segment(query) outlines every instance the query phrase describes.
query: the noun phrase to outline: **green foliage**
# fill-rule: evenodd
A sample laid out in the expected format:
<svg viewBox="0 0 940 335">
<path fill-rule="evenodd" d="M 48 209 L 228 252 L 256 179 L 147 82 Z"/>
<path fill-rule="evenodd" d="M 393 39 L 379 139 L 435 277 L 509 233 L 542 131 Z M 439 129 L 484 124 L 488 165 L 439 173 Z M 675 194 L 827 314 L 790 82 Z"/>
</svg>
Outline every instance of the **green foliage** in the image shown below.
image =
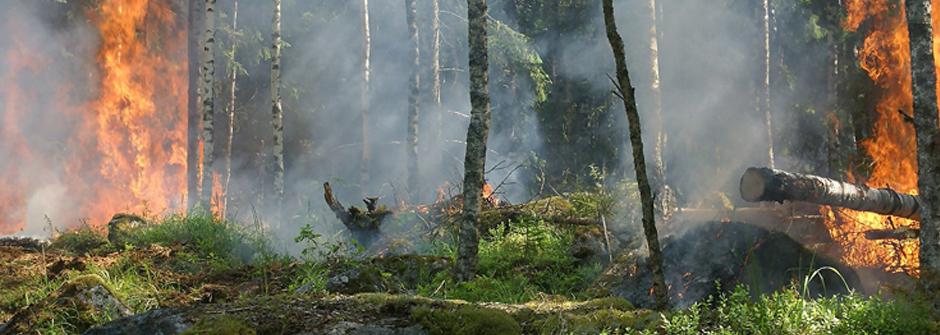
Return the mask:
<svg viewBox="0 0 940 335">
<path fill-rule="evenodd" d="M 50 249 L 62 250 L 78 254 L 86 254 L 105 246 L 108 244 L 107 238 L 101 233 L 87 226 L 84 226 L 80 228 L 68 231 L 56 237 L 50 244 Z"/>
<path fill-rule="evenodd" d="M 551 80 L 545 70 L 541 57 L 535 49 L 530 38 L 525 35 L 514 30 L 507 25 L 497 20 L 492 20 L 489 27 L 490 38 L 488 46 L 492 54 L 491 62 L 500 66 L 503 72 L 507 72 L 508 77 L 513 77 L 513 72 L 520 68 L 531 82 L 534 89 L 536 105 L 546 101 L 550 90 Z"/>
<path fill-rule="evenodd" d="M 803 299 L 796 288 L 753 299 L 746 288 L 741 286 L 713 301 L 699 303 L 686 310 L 664 317 L 664 330 L 669 334 L 934 334 L 939 331 L 937 321 L 930 317 L 931 311 L 927 305 L 916 300 L 908 301 L 900 300 L 890 301 L 877 298 L 866 298 L 855 295 L 809 300 Z"/>
<path fill-rule="evenodd" d="M 149 225 L 130 231 L 127 238 L 128 244 L 135 247 L 142 247 L 154 244 L 163 246 L 184 245 L 193 257 L 206 261 L 212 266 L 219 268 L 232 267 L 247 264 L 257 256 L 269 252 L 268 241 L 257 233 L 251 232 L 243 227 L 227 221 L 219 221 L 210 216 L 202 215 L 193 215 L 185 216 L 175 215 L 165 218 L 161 223 Z"/>
<path fill-rule="evenodd" d="M 570 253 L 573 240 L 573 232 L 565 229 L 559 229 L 533 218 L 526 218 L 516 222 L 511 222 L 498 226 L 490 231 L 487 238 L 480 241 L 478 268 L 478 277 L 471 281 L 461 282 L 438 289 L 441 282 L 454 283 L 446 274 L 439 274 L 430 284 L 420 287 L 419 294 L 437 297 L 456 298 L 469 301 L 524 302 L 534 300 L 545 294 L 559 295 L 573 297 L 579 296 L 601 272 L 600 264 L 580 264 Z"/>
</svg>

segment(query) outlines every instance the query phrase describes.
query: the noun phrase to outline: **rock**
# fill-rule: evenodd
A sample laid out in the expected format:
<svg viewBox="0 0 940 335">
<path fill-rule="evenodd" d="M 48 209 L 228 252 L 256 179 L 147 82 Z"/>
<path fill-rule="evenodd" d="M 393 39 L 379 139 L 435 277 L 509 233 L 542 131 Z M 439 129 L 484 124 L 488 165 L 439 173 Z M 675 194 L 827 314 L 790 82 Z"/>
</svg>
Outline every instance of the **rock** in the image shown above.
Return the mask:
<svg viewBox="0 0 940 335">
<path fill-rule="evenodd" d="M 46 322 L 68 323 L 80 331 L 88 328 L 104 320 L 116 319 L 128 316 L 132 313 L 129 308 L 113 294 L 111 290 L 101 277 L 94 275 L 84 275 L 71 280 L 63 285 L 60 289 L 44 299 L 15 314 L 7 324 L 0 331 L 0 335 L 29 333 L 34 331 L 33 328 Z M 48 320 L 50 315 L 68 315 L 65 320 Z M 55 313 L 48 313 L 51 311 L 58 311 Z"/>
<path fill-rule="evenodd" d="M 134 229 L 147 224 L 148 223 L 144 218 L 132 214 L 120 213 L 114 215 L 108 223 L 108 241 L 115 246 L 122 246 L 127 242 L 126 237 L 129 230 Z"/>
<path fill-rule="evenodd" d="M 329 277 L 326 286 L 327 291 L 334 293 L 349 294 L 372 292 L 385 292 L 387 287 L 380 270 L 373 266 L 362 266 L 352 268 Z"/>
<path fill-rule="evenodd" d="M 673 239 L 666 239 L 663 243 L 664 271 L 671 301 L 676 307 L 683 308 L 720 292 L 718 288 L 727 291 L 740 284 L 746 284 L 753 294 L 774 292 L 800 282 L 814 270 L 828 266 L 837 269 L 846 282 L 830 271 L 821 272 L 825 285 L 818 280 L 811 282 L 808 288 L 809 296 L 828 296 L 846 293 L 861 286 L 855 270 L 829 258 L 812 252 L 785 234 L 742 223 L 709 222 L 693 226 Z M 648 292 L 651 282 L 644 247 L 621 255 L 605 270 L 592 289 L 596 295 L 612 295 L 624 298 L 639 307 L 652 307 L 652 298 Z"/>
<path fill-rule="evenodd" d="M 87 335 L 112 335 L 135 334 L 170 335 L 174 335 L 181 334 L 188 329 L 194 324 L 190 317 L 190 309 L 158 309 L 144 313 L 116 320 L 104 325 L 89 329 L 82 334 Z"/>
</svg>

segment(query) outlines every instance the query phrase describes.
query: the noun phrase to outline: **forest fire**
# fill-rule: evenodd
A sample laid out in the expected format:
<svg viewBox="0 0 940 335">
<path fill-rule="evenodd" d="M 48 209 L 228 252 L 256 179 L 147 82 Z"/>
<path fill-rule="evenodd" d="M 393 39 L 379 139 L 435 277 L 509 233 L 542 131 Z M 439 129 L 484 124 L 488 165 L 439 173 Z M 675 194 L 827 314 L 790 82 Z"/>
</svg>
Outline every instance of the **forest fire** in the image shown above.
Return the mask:
<svg viewBox="0 0 940 335">
<path fill-rule="evenodd" d="M 858 52 L 859 64 L 881 90 L 876 108 L 877 117 L 872 137 L 864 142 L 863 147 L 874 163 L 870 176 L 865 181 L 869 187 L 888 187 L 903 193 L 917 194 L 917 170 L 915 152 L 916 145 L 913 125 L 905 120 L 912 110 L 912 94 L 910 64 L 909 35 L 902 3 L 883 0 L 855 0 L 846 2 L 847 16 L 842 26 L 847 30 L 856 32 L 865 21 L 871 22 L 870 30 Z M 854 266 L 881 267 L 892 272 L 903 272 L 918 276 L 918 245 L 916 240 L 872 241 L 865 238 L 862 233 L 867 230 L 913 228 L 918 226 L 918 221 L 844 209 L 833 209 L 825 206 L 822 211 L 831 235 L 841 244 L 843 261 Z M 938 26 L 939 16 L 934 16 L 934 26 Z M 940 1 L 933 0 L 934 6 L 940 5 Z M 938 50 L 936 41 L 933 49 Z"/>
<path fill-rule="evenodd" d="M 105 0 L 98 3 L 97 8 L 83 11 L 100 39 L 96 54 L 96 66 L 88 66 L 85 83 L 56 83 L 59 94 L 47 97 L 36 94 L 23 95 L 15 77 L 3 81 L 2 132 L 5 146 L 14 146 L 19 164 L 5 167 L 3 179 L 16 185 L 0 191 L 0 233 L 11 233 L 22 229 L 27 221 L 38 219 L 25 212 L 27 198 L 48 182 L 27 166 L 61 166 L 58 179 L 72 204 L 57 219 L 56 225 L 72 226 L 84 220 L 93 225 L 103 224 L 115 211 L 160 212 L 177 207 L 184 190 L 186 159 L 186 130 L 185 125 L 187 81 L 185 17 L 175 11 L 171 0 Z M 31 143 L 17 135 L 32 122 L 25 119 L 37 99 L 59 99 L 55 109 L 42 110 L 42 116 L 57 124 L 69 124 L 63 143 L 52 144 L 55 149 Z M 80 85 L 92 87 L 92 100 L 76 105 L 63 97 Z M 35 62 L 42 62 L 43 53 L 32 50 L 18 50 L 3 56 L 6 62 L 15 63 L 27 54 Z M 26 76 L 41 73 L 45 69 L 34 63 L 24 63 L 5 75 Z M 33 72 L 17 74 L 15 69 Z M 22 105 L 24 99 L 30 99 L 28 106 Z"/>
</svg>

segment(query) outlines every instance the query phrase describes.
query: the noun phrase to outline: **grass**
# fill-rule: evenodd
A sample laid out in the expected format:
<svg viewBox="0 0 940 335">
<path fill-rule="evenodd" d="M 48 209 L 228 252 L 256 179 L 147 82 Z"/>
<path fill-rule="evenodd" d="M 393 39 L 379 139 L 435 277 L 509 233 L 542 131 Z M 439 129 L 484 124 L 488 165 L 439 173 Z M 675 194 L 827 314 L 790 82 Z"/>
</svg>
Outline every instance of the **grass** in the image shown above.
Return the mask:
<svg viewBox="0 0 940 335">
<path fill-rule="evenodd" d="M 480 243 L 477 276 L 473 281 L 458 283 L 451 278 L 449 273 L 443 273 L 422 288 L 418 293 L 430 297 L 453 298 L 476 302 L 484 301 L 493 302 L 518 303 L 535 300 L 548 295 L 555 295 L 571 298 L 585 297 L 583 292 L 601 272 L 601 266 L 596 263 L 581 264 L 570 253 L 573 240 L 573 231 L 563 228 L 556 228 L 532 217 L 498 226 L 490 231 Z M 454 258 L 455 250 L 451 247 L 437 248 L 437 254 Z M 442 281 L 446 282 L 442 289 L 437 289 Z M 446 283 L 456 283 L 449 286 Z"/>
<path fill-rule="evenodd" d="M 866 298 L 855 294 L 837 297 L 808 300 L 801 297 L 800 290 L 795 288 L 760 297 L 754 300 L 746 288 L 740 286 L 730 292 L 710 301 L 697 303 L 690 308 L 664 317 L 664 331 L 668 334 L 794 334 L 936 334 L 939 330 L 936 312 L 931 310 L 928 304 L 915 297 L 907 297 L 890 300 L 873 297 Z"/>
</svg>

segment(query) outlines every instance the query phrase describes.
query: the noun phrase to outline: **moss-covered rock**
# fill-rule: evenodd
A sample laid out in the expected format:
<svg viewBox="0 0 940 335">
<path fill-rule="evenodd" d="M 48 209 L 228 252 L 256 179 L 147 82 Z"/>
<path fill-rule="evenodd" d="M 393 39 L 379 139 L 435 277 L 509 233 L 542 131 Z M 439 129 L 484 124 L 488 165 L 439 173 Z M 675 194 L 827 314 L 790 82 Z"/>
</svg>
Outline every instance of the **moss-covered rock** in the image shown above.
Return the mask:
<svg viewBox="0 0 940 335">
<path fill-rule="evenodd" d="M 108 223 L 108 234 L 107 238 L 110 243 L 116 246 L 122 246 L 128 242 L 128 236 L 130 231 L 148 224 L 148 221 L 142 217 L 137 215 L 122 213 L 120 213 L 113 216 L 111 220 Z"/>
<path fill-rule="evenodd" d="M 444 335 L 448 334 L 465 335 L 504 334 L 509 335 L 522 333 L 522 329 L 518 322 L 507 313 L 499 310 L 486 308 L 468 304 L 444 307 L 420 306 L 414 308 L 412 312 L 413 319 L 419 323 L 432 335 Z"/>
<path fill-rule="evenodd" d="M 229 316 L 215 316 L 203 318 L 191 327 L 182 333 L 182 335 L 256 335 L 255 330 L 242 320 Z"/>
<path fill-rule="evenodd" d="M 79 333 L 97 324 L 127 316 L 131 314 L 130 309 L 118 298 L 114 295 L 112 290 L 100 276 L 94 275 L 84 275 L 75 278 L 65 283 L 55 292 L 46 298 L 16 313 L 10 321 L 0 329 L 0 335 L 33 333 L 45 328 L 54 323 L 65 324 Z"/>
<path fill-rule="evenodd" d="M 362 263 L 331 274 L 327 281 L 326 286 L 327 291 L 334 293 L 349 294 L 353 294 L 367 292 L 385 292 L 389 290 L 385 277 L 381 269 L 373 265 L 366 263 Z"/>
</svg>

